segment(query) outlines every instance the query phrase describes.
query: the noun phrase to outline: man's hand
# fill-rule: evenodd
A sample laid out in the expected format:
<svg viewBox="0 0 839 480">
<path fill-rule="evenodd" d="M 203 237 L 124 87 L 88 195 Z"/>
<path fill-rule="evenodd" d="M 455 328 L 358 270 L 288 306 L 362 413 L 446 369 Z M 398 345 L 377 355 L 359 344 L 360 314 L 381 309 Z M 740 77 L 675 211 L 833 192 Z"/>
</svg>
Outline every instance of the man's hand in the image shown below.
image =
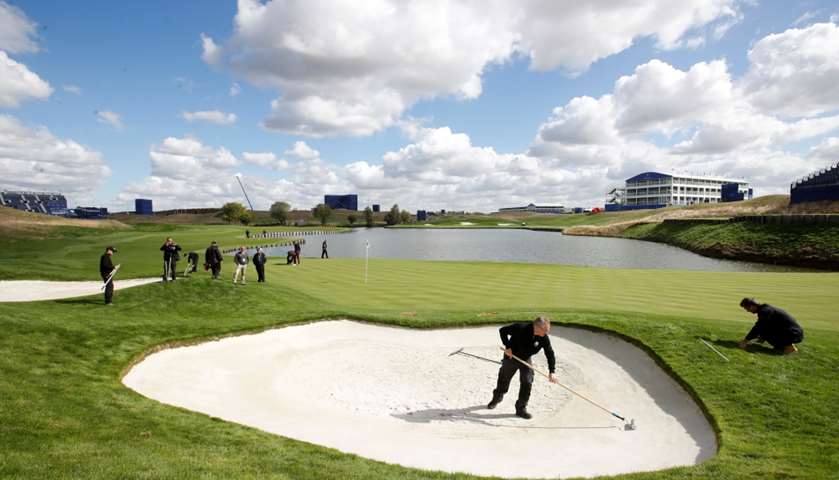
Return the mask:
<svg viewBox="0 0 839 480">
<path fill-rule="evenodd" d="M 550 383 L 554 383 L 554 384 L 558 383 L 557 379 L 553 373 L 550 373 L 549 375 L 549 379 Z"/>
<path fill-rule="evenodd" d="M 741 340 L 738 345 L 738 347 L 744 350 L 746 349 L 749 343 L 747 340 Z"/>
<path fill-rule="evenodd" d="M 507 348 L 505 351 L 505 355 L 509 358 L 512 358 L 513 354 L 512 350 L 511 348 Z"/>
</svg>

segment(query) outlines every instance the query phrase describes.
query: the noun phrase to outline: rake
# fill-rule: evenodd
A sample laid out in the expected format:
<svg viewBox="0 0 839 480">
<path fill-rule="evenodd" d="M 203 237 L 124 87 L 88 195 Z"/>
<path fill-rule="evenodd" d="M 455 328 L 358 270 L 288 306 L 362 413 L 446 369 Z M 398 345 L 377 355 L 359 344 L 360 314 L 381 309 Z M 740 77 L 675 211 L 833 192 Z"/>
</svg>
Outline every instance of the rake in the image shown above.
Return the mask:
<svg viewBox="0 0 839 480">
<path fill-rule="evenodd" d="M 586 401 L 614 417 L 619 419 L 624 422 L 624 430 L 627 431 L 636 429 L 635 420 L 631 418 L 629 422 L 622 416 L 602 406 L 596 402 L 581 394 L 569 387 L 555 380 L 553 382 L 567 390 L 573 394 Z M 510 354 L 512 358 L 531 369 L 535 372 L 540 374 L 550 380 L 551 380 L 551 376 L 543 371 L 534 367 L 529 363 L 525 361 L 513 354 Z M 507 351 L 504 347 L 501 347 L 501 350 Z"/>
</svg>

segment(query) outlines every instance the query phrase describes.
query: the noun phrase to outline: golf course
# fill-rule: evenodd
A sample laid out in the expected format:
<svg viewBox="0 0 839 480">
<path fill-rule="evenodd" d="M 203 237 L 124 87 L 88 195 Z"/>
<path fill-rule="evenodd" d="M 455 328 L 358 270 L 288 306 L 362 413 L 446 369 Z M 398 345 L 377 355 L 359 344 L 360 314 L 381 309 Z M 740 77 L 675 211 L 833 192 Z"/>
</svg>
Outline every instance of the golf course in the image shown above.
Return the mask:
<svg viewBox="0 0 839 480">
<path fill-rule="evenodd" d="M 268 258 L 266 283 L 234 287 L 228 280 L 232 262 L 225 260 L 221 280 L 213 281 L 203 270 L 172 283 L 156 283 L 116 292 L 114 307 L 105 307 L 100 296 L 47 301 L 0 304 L 0 478 L 473 478 L 466 475 L 410 469 L 275 435 L 147 399 L 121 384 L 122 375 L 147 355 L 163 348 L 328 319 L 348 319 L 420 329 L 498 325 L 546 314 L 558 325 L 612 332 L 641 347 L 692 394 L 718 435 L 718 454 L 698 465 L 618 477 L 637 479 L 730 478 L 830 478 L 839 469 L 836 374 L 839 369 L 839 324 L 836 313 L 839 273 L 684 272 L 673 270 L 623 270 L 518 263 L 369 260 L 367 284 L 363 282 L 364 259 L 304 259 L 299 267 L 287 266 L 284 258 Z M 118 279 L 160 275 L 160 244 L 170 235 L 187 251 L 201 252 L 214 239 L 224 248 L 260 243 L 243 237 L 243 227 L 198 225 L 46 226 L 36 229 L 14 229 L 7 226 L 0 242 L 1 279 L 95 280 L 98 258 L 107 244 L 119 248 L 113 262 L 124 264 Z M 744 295 L 790 310 L 807 331 L 799 353 L 783 357 L 758 344 L 741 351 L 736 345 L 755 320 L 737 305 Z M 704 338 L 730 360 L 725 361 L 699 341 Z"/>
</svg>

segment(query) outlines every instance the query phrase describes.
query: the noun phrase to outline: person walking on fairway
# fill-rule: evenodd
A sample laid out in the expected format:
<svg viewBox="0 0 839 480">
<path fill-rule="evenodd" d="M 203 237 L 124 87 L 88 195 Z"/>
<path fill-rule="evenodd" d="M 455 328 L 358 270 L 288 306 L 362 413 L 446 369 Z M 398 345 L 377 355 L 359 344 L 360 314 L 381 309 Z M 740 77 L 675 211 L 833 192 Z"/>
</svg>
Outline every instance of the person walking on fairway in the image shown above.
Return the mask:
<svg viewBox="0 0 839 480">
<path fill-rule="evenodd" d="M 108 246 L 100 258 L 100 274 L 104 282 L 106 282 L 104 293 L 104 299 L 105 305 L 112 305 L 114 286 L 113 278 L 110 278 L 112 273 L 114 273 L 115 267 L 112 262 L 112 255 L 117 251 L 113 246 Z"/>
<path fill-rule="evenodd" d="M 516 416 L 526 419 L 533 418 L 526 408 L 530 397 L 534 374 L 533 370 L 511 357 L 514 355 L 524 361 L 529 363 L 532 355 L 543 349 L 548 362 L 550 382 L 556 383 L 555 372 L 555 355 L 548 336 L 550 329 L 550 320 L 546 317 L 540 316 L 531 322 L 522 322 L 509 325 L 499 329 L 501 340 L 505 348 L 505 352 L 498 375 L 497 385 L 491 400 L 487 406 L 488 409 L 493 409 L 500 403 L 507 392 L 512 378 L 518 370 L 520 383 L 518 399 L 515 405 L 516 411 Z"/>
<path fill-rule="evenodd" d="M 205 250 L 205 263 L 212 273 L 212 279 L 218 279 L 221 271 L 221 262 L 224 260 L 216 242 L 212 241 L 210 246 Z"/>
<path fill-rule="evenodd" d="M 755 339 L 759 342 L 767 341 L 775 350 L 784 354 L 790 354 L 799 351 L 795 345 L 803 341 L 803 329 L 791 315 L 782 309 L 766 304 L 760 304 L 752 298 L 743 298 L 739 305 L 748 312 L 757 315 L 757 321 L 739 345 L 740 349 L 746 349 L 750 342 Z"/>
<path fill-rule="evenodd" d="M 244 285 L 246 284 L 246 269 L 249 259 L 244 246 L 240 246 L 239 250 L 234 256 L 234 263 L 236 267 L 233 278 L 233 284 L 235 285 L 241 273 L 241 284 Z"/>
<path fill-rule="evenodd" d="M 257 272 L 258 276 L 258 282 L 265 282 L 264 269 L 266 262 L 266 256 L 261 247 L 257 247 L 257 253 L 253 257 L 253 263 Z"/>
<path fill-rule="evenodd" d="M 175 243 L 171 237 L 167 237 L 165 242 L 159 249 L 164 252 L 163 260 L 164 264 L 164 270 L 163 281 L 165 282 L 169 280 L 173 281 L 176 279 L 177 263 L 180 257 L 178 252 L 181 250 L 181 247 Z"/>
<path fill-rule="evenodd" d="M 322 244 L 322 254 L 321 259 L 325 259 L 324 258 L 328 259 L 329 257 L 327 249 L 327 242 L 325 239 Z"/>
</svg>

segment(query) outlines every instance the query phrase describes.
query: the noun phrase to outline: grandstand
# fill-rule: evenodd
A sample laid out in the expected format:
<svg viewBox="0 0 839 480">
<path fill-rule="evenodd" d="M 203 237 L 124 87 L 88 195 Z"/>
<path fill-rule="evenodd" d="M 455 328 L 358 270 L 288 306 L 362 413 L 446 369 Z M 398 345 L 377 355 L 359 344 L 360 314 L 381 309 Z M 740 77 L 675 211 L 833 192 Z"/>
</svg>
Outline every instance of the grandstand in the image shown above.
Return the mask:
<svg viewBox="0 0 839 480">
<path fill-rule="evenodd" d="M 0 191 L 0 205 L 7 207 L 30 212 L 64 216 L 68 214 L 67 203 L 66 199 L 61 193 L 47 192 L 9 191 Z"/>
<path fill-rule="evenodd" d="M 807 176 L 797 180 L 791 184 L 790 195 L 790 204 L 820 201 L 839 201 L 839 162 L 833 165 L 812 173 Z"/>
</svg>

